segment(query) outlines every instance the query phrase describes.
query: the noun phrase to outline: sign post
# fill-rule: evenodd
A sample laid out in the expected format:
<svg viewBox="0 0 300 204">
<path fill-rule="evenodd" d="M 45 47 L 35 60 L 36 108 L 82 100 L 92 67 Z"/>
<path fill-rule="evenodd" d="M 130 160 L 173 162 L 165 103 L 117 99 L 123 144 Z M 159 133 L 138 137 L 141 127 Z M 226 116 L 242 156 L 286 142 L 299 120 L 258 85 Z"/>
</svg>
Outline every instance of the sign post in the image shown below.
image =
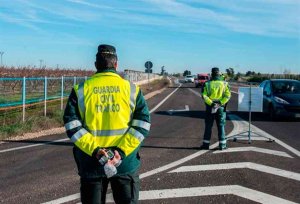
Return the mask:
<svg viewBox="0 0 300 204">
<path fill-rule="evenodd" d="M 152 73 L 152 71 L 153 63 L 151 61 L 147 61 L 145 64 L 145 68 L 146 68 L 145 72 L 148 73 L 148 84 L 149 86 L 149 81 L 150 73 Z"/>
</svg>

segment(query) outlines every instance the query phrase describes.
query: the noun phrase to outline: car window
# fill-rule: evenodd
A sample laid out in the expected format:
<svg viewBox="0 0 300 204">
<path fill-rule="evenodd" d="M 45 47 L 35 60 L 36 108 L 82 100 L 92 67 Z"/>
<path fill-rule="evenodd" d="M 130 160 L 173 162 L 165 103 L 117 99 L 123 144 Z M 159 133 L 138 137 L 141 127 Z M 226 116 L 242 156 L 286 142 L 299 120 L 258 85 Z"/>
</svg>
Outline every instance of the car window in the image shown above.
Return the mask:
<svg viewBox="0 0 300 204">
<path fill-rule="evenodd" d="M 267 95 L 271 95 L 271 86 L 269 81 L 268 80 L 265 84 L 264 89 L 264 94 Z"/>
<path fill-rule="evenodd" d="M 295 94 L 299 94 L 300 92 L 300 82 L 294 81 L 275 81 L 277 82 L 273 82 L 272 87 L 274 91 L 274 93 Z"/>
</svg>

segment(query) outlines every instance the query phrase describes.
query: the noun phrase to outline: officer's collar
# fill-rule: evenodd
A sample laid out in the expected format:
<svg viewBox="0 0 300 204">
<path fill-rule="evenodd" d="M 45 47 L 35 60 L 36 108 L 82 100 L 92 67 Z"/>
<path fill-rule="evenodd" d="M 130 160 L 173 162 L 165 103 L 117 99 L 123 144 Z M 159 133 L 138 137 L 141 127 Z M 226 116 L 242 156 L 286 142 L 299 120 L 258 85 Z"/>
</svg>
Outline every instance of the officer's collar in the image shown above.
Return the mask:
<svg viewBox="0 0 300 204">
<path fill-rule="evenodd" d="M 109 68 L 105 69 L 97 70 L 96 74 L 97 73 L 99 73 L 108 72 L 117 73 L 117 71 L 113 68 Z"/>
<path fill-rule="evenodd" d="M 214 76 L 216 77 L 212 77 L 211 80 L 221 80 L 221 76 Z"/>
</svg>

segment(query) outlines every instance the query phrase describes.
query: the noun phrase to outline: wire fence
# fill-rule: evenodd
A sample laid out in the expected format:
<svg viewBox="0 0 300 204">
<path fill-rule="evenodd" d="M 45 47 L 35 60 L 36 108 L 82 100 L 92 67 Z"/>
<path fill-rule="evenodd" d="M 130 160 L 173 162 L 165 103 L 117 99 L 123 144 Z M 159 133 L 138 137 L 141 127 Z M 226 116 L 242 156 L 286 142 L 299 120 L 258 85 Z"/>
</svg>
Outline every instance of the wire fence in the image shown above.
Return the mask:
<svg viewBox="0 0 300 204">
<path fill-rule="evenodd" d="M 88 79 L 90 77 L 68 77 L 63 76 L 59 77 L 34 77 L 12 78 L 0 78 L 0 124 L 5 125 L 23 122 L 32 116 L 44 116 L 51 117 L 55 112 L 59 112 L 60 115 L 65 107 L 66 101 L 74 85 L 81 83 Z M 126 72 L 119 74 L 123 77 L 136 84 L 146 83 L 151 80 L 160 78 L 159 74 L 152 74 L 131 70 L 126 70 Z"/>
<path fill-rule="evenodd" d="M 85 81 L 87 77 L 63 77 L 48 77 L 26 78 L 27 77 L 19 78 L 0 78 L 0 117 L 8 113 L 22 112 L 22 121 L 25 121 L 26 114 L 26 109 L 29 109 L 35 106 L 44 106 L 43 111 L 43 115 L 47 117 L 47 105 L 56 101 L 56 105 L 60 100 L 60 110 L 63 110 L 64 106 L 64 99 L 69 95 L 72 88 L 75 84 Z"/>
</svg>

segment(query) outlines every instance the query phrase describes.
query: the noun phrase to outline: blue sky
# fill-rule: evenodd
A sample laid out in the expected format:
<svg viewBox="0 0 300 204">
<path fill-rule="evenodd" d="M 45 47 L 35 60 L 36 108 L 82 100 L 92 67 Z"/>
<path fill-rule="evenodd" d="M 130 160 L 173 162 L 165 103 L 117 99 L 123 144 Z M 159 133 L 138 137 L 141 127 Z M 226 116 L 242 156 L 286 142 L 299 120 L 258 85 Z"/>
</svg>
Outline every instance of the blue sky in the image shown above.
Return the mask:
<svg viewBox="0 0 300 204">
<path fill-rule="evenodd" d="M 264 73 L 282 73 L 284 69 L 300 75 L 300 0 L 138 0 L 29 0 L 0 0 L 0 51 L 3 51 L 3 63 L 8 66 L 40 66 L 40 59 L 46 67 L 75 68 L 94 69 L 95 55 L 99 44 L 111 44 L 116 47 L 119 58 L 119 70 L 130 69 L 143 71 L 145 62 L 149 60 L 153 62 L 155 72 L 160 72 L 162 65 L 170 73 L 182 72 L 187 69 L 194 73 L 209 72 L 212 66 L 218 66 L 224 73 L 226 68 L 233 67 L 235 71 L 244 73 L 249 70 Z"/>
</svg>

